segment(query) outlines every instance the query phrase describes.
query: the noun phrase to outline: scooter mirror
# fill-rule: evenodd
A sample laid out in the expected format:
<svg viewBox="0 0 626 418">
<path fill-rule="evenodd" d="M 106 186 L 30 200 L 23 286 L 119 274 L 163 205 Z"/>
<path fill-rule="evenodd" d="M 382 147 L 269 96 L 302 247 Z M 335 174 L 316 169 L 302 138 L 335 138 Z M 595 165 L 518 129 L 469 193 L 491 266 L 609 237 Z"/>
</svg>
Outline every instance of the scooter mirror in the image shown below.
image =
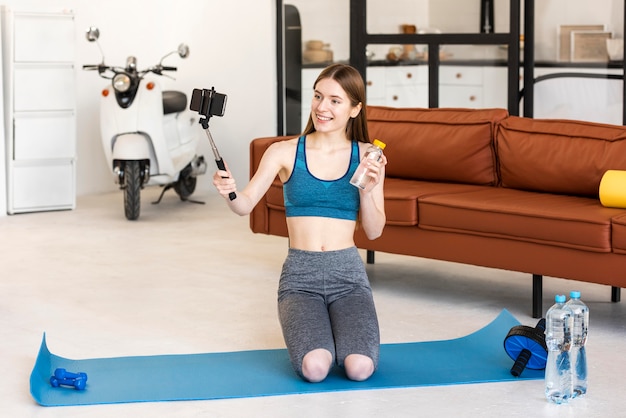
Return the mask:
<svg viewBox="0 0 626 418">
<path fill-rule="evenodd" d="M 187 44 L 181 43 L 178 47 L 178 53 L 181 58 L 183 58 L 183 59 L 188 57 L 190 52 L 189 50 L 189 46 Z"/>
<path fill-rule="evenodd" d="M 96 27 L 89 27 L 87 31 L 86 32 L 86 39 L 90 42 L 94 42 L 98 40 L 99 38 L 99 29 Z"/>
</svg>

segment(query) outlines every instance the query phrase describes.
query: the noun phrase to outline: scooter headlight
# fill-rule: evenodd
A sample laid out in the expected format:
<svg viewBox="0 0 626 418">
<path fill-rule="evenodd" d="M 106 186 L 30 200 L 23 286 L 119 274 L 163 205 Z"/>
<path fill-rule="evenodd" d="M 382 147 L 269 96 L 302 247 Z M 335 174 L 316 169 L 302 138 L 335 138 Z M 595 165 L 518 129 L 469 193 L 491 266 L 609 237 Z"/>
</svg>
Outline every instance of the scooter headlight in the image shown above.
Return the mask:
<svg viewBox="0 0 626 418">
<path fill-rule="evenodd" d="M 129 89 L 131 85 L 131 80 L 129 76 L 125 74 L 117 74 L 113 79 L 113 88 L 117 91 L 123 93 L 129 90 Z"/>
</svg>

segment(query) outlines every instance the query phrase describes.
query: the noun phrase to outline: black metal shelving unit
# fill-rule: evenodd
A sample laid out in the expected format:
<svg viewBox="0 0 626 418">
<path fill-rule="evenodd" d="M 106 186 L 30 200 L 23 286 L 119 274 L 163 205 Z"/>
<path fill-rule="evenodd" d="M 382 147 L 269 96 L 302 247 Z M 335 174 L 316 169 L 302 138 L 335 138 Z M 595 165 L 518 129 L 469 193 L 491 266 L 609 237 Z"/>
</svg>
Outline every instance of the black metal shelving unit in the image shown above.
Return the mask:
<svg viewBox="0 0 626 418">
<path fill-rule="evenodd" d="M 374 44 L 426 44 L 429 51 L 439 51 L 439 47 L 443 45 L 507 45 L 508 57 L 507 61 L 508 75 L 508 110 L 511 115 L 519 115 L 519 94 L 520 86 L 519 79 L 520 57 L 520 0 L 510 0 L 510 11 L 509 16 L 510 28 L 508 33 L 470 33 L 430 34 L 368 34 L 367 29 L 367 12 L 366 2 L 359 0 L 350 0 L 350 64 L 359 70 L 365 79 L 367 60 L 365 52 L 367 45 Z M 439 107 L 439 72 L 440 60 L 439 53 L 428 53 L 429 93 L 429 107 L 434 108 Z"/>
</svg>

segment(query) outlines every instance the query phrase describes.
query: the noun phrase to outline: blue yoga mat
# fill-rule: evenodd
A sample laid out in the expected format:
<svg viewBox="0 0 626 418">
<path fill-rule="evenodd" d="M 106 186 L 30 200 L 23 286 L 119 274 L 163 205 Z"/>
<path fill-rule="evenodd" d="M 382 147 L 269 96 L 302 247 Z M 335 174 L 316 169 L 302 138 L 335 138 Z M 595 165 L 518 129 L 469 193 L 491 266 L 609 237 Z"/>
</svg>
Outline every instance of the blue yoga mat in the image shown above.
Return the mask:
<svg viewBox="0 0 626 418">
<path fill-rule="evenodd" d="M 366 382 L 355 382 L 347 379 L 340 368 L 335 367 L 324 382 L 314 384 L 303 381 L 293 373 L 286 349 L 261 350 L 200 354 L 144 356 L 72 360 L 50 353 L 46 345 L 45 334 L 30 380 L 31 393 L 36 402 L 45 406 L 58 406 L 155 401 L 199 400 L 265 396 L 351 390 L 361 390 L 537 379 L 545 377 L 543 370 L 525 370 L 519 379 L 509 374 L 513 363 L 503 348 L 503 341 L 511 327 L 520 324 L 508 311 L 504 310 L 489 325 L 467 336 L 452 340 L 381 345 L 380 360 L 377 372 Z M 81 391 L 66 387 L 51 387 L 50 378 L 56 368 L 64 368 L 71 372 L 85 372 L 88 376 L 86 389 Z"/>
</svg>

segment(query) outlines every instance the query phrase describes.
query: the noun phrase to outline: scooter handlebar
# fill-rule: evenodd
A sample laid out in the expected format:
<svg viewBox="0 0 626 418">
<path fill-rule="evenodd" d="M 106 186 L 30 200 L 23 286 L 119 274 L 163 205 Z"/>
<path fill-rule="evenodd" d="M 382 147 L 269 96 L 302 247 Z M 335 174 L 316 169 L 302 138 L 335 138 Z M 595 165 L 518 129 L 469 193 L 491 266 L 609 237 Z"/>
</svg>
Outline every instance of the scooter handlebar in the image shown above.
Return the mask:
<svg viewBox="0 0 626 418">
<path fill-rule="evenodd" d="M 159 65 L 156 66 L 149 69 L 144 72 L 144 74 L 150 72 L 151 72 L 158 75 L 164 75 L 163 72 L 166 71 L 177 71 L 177 67 L 163 66 L 159 64 Z"/>
<path fill-rule="evenodd" d="M 116 72 L 114 67 L 110 67 L 106 65 L 102 64 L 98 64 L 94 65 L 83 65 L 83 70 L 97 70 L 100 76 L 106 79 L 111 79 L 113 75 L 109 76 L 105 75 L 106 71 L 110 71 L 114 73 Z"/>
</svg>

